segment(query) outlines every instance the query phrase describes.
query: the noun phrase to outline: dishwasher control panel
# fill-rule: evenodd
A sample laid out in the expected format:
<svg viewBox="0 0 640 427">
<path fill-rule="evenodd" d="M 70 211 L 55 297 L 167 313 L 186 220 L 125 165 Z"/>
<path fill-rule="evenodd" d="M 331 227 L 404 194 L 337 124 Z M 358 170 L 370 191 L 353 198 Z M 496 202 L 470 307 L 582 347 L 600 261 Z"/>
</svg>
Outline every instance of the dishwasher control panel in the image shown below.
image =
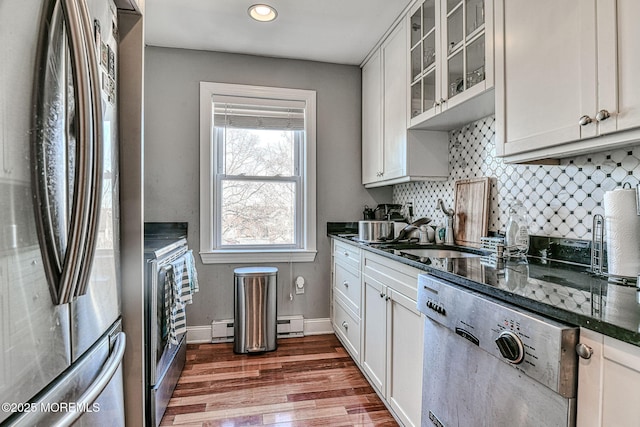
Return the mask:
<svg viewBox="0 0 640 427">
<path fill-rule="evenodd" d="M 450 283 L 427 274 L 419 275 L 417 308 L 427 317 L 427 322 L 433 322 L 449 329 L 470 345 L 476 345 L 500 360 L 566 397 L 575 395 L 575 383 L 567 384 L 565 380 L 568 376 L 564 375 L 567 369 L 573 371 L 578 368 L 574 350 L 579 334 L 579 328 L 566 325 L 474 291 Z"/>
</svg>

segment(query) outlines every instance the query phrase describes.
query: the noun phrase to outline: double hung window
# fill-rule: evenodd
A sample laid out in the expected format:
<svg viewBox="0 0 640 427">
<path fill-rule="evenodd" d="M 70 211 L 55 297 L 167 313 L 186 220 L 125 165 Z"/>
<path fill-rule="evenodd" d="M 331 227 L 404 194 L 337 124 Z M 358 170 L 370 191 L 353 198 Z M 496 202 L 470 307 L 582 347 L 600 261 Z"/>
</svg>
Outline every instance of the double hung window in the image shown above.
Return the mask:
<svg viewBox="0 0 640 427">
<path fill-rule="evenodd" d="M 310 91 L 212 83 L 201 83 L 201 254 L 204 262 L 312 261 L 315 255 L 315 92 Z"/>
</svg>

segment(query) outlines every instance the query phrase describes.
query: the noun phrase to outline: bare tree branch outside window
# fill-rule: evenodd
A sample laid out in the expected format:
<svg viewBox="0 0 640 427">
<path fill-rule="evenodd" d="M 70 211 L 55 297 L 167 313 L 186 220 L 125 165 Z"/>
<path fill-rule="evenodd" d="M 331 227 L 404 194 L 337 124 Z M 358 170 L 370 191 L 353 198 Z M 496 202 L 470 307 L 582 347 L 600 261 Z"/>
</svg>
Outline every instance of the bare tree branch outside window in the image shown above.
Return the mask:
<svg viewBox="0 0 640 427">
<path fill-rule="evenodd" d="M 296 174 L 296 132 L 302 131 L 284 130 L 242 129 L 229 127 L 224 130 L 224 168 L 221 186 L 222 195 L 221 224 L 221 245 L 294 245 L 296 241 L 296 200 L 299 178 Z"/>
</svg>

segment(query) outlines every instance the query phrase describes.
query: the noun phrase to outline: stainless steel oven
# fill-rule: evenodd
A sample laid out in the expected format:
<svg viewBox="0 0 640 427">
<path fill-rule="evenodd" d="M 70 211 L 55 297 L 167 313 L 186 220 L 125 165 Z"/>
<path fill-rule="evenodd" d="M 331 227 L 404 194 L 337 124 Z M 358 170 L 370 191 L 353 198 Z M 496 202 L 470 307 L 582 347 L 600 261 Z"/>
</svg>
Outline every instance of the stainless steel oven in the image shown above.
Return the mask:
<svg viewBox="0 0 640 427">
<path fill-rule="evenodd" d="M 418 309 L 425 314 L 422 415 L 422 426 L 532 426 L 575 426 L 577 374 L 577 357 L 574 349 L 578 339 L 579 329 L 525 311 L 425 274 L 419 276 Z"/>
<path fill-rule="evenodd" d="M 146 304 L 147 386 L 147 415 L 150 425 L 155 426 L 159 425 L 185 363 L 186 357 L 186 332 L 179 332 L 171 339 L 171 324 L 170 313 L 172 309 L 171 281 L 166 278 L 171 273 L 174 265 L 187 256 L 189 249 L 185 238 L 178 239 L 145 239 L 146 277 L 146 291 L 145 300 Z"/>
</svg>

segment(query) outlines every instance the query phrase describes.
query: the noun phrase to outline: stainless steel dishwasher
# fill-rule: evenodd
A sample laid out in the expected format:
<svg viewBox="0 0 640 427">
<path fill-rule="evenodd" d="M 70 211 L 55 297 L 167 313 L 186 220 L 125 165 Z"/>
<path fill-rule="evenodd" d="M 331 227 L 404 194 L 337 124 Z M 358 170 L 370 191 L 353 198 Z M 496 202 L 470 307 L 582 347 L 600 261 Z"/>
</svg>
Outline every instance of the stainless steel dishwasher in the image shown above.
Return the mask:
<svg viewBox="0 0 640 427">
<path fill-rule="evenodd" d="M 534 427 L 575 426 L 577 374 L 577 357 L 575 351 L 580 329 L 571 327 L 424 274 L 419 276 L 418 289 L 418 309 L 425 314 L 422 413 L 422 426 L 465 426 L 474 427 L 529 426 Z"/>
</svg>

